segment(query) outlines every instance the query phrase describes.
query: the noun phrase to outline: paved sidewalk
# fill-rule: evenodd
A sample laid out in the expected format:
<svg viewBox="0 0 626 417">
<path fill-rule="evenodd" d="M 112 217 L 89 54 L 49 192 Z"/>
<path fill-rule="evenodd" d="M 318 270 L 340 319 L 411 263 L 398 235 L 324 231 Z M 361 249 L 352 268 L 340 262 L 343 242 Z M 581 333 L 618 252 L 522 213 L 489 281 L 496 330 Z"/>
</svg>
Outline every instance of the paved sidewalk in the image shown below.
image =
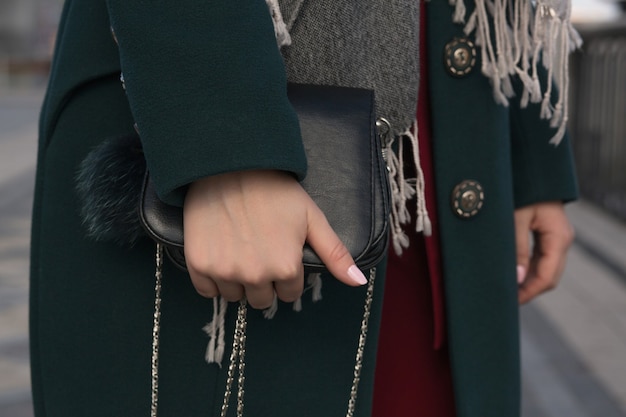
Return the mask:
<svg viewBox="0 0 626 417">
<path fill-rule="evenodd" d="M 568 213 L 577 233 L 576 241 L 571 250 L 563 279 L 556 290 L 539 298 L 529 306 L 522 309 L 523 332 L 523 366 L 525 385 L 525 393 L 544 409 L 544 414 L 527 414 L 528 417 L 626 416 L 626 224 L 616 221 L 601 210 L 585 202 L 578 202 L 568 206 Z"/>
<path fill-rule="evenodd" d="M 523 417 L 626 417 L 626 226 L 587 203 L 581 202 L 568 206 L 568 211 L 577 231 L 577 240 L 572 249 L 562 282 L 557 290 L 522 308 L 523 387 L 524 391 Z M 28 275 L 28 247 L 36 146 L 36 122 L 42 91 L 25 91 L 9 94 L 0 90 L 0 417 L 32 417 L 29 383 L 27 328 Z"/>
<path fill-rule="evenodd" d="M 38 113 L 44 90 L 0 90 L 0 376 L 0 417 L 29 417 L 33 416 L 31 403 L 28 344 L 28 264 L 30 221 L 36 152 L 37 123 Z"/>
</svg>

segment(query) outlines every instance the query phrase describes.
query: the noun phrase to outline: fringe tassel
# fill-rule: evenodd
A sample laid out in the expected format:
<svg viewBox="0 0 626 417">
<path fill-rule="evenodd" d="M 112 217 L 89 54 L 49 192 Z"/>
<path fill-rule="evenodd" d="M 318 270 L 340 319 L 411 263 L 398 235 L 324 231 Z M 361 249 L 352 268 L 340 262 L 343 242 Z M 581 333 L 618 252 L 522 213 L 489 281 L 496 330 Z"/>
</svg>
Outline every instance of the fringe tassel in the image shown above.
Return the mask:
<svg viewBox="0 0 626 417">
<path fill-rule="evenodd" d="M 319 301 L 323 298 L 321 294 L 322 284 L 321 273 L 310 273 L 307 278 L 307 285 L 303 292 L 303 294 L 310 290 L 312 291 L 312 301 L 315 302 Z M 273 302 L 271 306 L 263 311 L 264 318 L 269 319 L 273 319 L 278 311 L 278 299 L 276 294 L 274 294 Z M 302 309 L 302 300 L 300 296 L 293 304 L 293 310 L 299 313 Z"/>
<path fill-rule="evenodd" d="M 302 310 L 302 300 L 300 296 L 293 304 L 293 311 L 297 312 L 301 312 Z"/>
<path fill-rule="evenodd" d="M 425 196 L 425 181 L 420 159 L 418 136 L 418 128 L 417 121 L 415 121 L 412 130 L 407 131 L 405 135 L 409 140 L 412 146 L 412 155 L 417 175 L 415 183 L 415 193 L 417 197 L 416 222 L 416 232 L 423 232 L 425 236 L 430 236 L 432 233 L 432 226 L 428 214 Z"/>
<path fill-rule="evenodd" d="M 225 316 L 227 311 L 228 305 L 227 301 L 222 297 L 217 297 L 213 299 L 213 318 L 211 322 L 206 324 L 202 329 L 210 338 L 208 344 L 205 355 L 206 362 L 210 364 L 215 362 L 221 369 L 225 348 Z M 320 273 L 310 273 L 307 278 L 307 285 L 303 293 L 311 290 L 312 294 L 312 301 L 315 302 L 322 300 L 321 288 L 322 290 L 322 281 Z M 278 299 L 275 292 L 273 301 L 271 306 L 263 311 L 264 318 L 269 319 L 273 319 L 278 311 Z M 293 310 L 298 312 L 302 310 L 302 300 L 300 298 L 293 303 Z"/>
<path fill-rule="evenodd" d="M 416 224 L 416 232 L 422 232 L 428 236 L 432 234 L 432 228 L 425 202 L 425 182 L 420 160 L 419 150 L 417 121 L 414 121 L 412 127 L 406 130 L 398 139 L 398 150 L 397 155 L 392 149 L 397 138 L 386 138 L 385 152 L 389 169 L 389 179 L 392 197 L 391 212 L 391 237 L 394 250 L 398 255 L 402 255 L 403 249 L 409 247 L 409 240 L 402 226 L 410 222 L 411 217 L 406 202 L 414 197 L 417 197 Z M 412 159 L 416 170 L 416 178 L 406 179 L 404 173 L 404 166 L 405 138 L 410 143 Z"/>
<path fill-rule="evenodd" d="M 391 205 L 391 237 L 394 250 L 396 254 L 401 255 L 403 248 L 407 248 L 409 244 L 409 239 L 402 229 L 402 225 L 408 221 L 408 210 L 405 203 L 414 195 L 415 191 L 409 182 L 404 178 L 402 157 L 398 157 L 403 153 L 402 139 L 398 146 L 400 155 L 396 155 L 391 148 L 395 140 L 393 138 L 389 143 L 387 151 L 387 162 L 389 170 L 389 180 L 392 198 Z"/>
<path fill-rule="evenodd" d="M 205 359 L 207 363 L 215 363 L 221 367 L 222 362 L 225 349 L 225 340 L 224 336 L 225 332 L 225 317 L 228 305 L 226 300 L 222 297 L 217 297 L 213 299 L 213 317 L 212 321 L 203 327 L 203 331 L 208 335 L 210 339 L 206 350 Z"/>
<path fill-rule="evenodd" d="M 557 146 L 563 138 L 567 122 L 568 88 L 568 54 L 582 44 L 582 40 L 570 22 L 571 10 L 571 0 L 481 0 L 474 0 L 475 8 L 465 24 L 464 30 L 467 35 L 475 31 L 476 42 L 481 48 L 482 73 L 490 79 L 493 89 L 494 98 L 497 103 L 508 106 L 510 98 L 514 96 L 511 80 L 511 75 L 517 75 L 522 82 L 524 87 L 520 100 L 521 108 L 526 107 L 529 102 L 541 103 L 540 117 L 549 120 L 552 127 L 558 128 L 550 143 Z M 448 0 L 454 6 L 453 21 L 459 23 L 465 23 L 465 0 Z M 549 81 L 543 92 L 537 74 L 539 62 L 547 69 Z M 560 89 L 558 99 L 553 107 L 551 100 L 553 78 Z M 535 13 L 531 12 L 535 3 Z M 493 26 L 494 34 L 490 33 Z"/>
<path fill-rule="evenodd" d="M 277 0 L 266 0 L 266 3 L 270 10 L 271 15 L 274 25 L 274 29 L 276 38 L 279 48 L 291 45 L 291 38 L 284 20 Z"/>
<path fill-rule="evenodd" d="M 265 319 L 273 319 L 275 316 L 278 310 L 278 299 L 276 294 L 274 291 L 274 295 L 273 299 L 272 304 L 268 309 L 263 310 L 263 315 Z"/>
<path fill-rule="evenodd" d="M 465 19 L 466 11 L 465 3 L 462 1 L 450 0 L 448 4 L 455 6 L 455 10 L 453 16 L 453 22 L 456 23 L 465 23 Z"/>
<path fill-rule="evenodd" d="M 315 302 L 322 300 L 321 288 L 322 290 L 322 284 L 321 273 L 310 273 L 307 278 L 307 287 L 304 289 L 303 294 L 310 290 L 312 291 L 312 301 Z M 293 304 L 293 310 L 297 312 L 302 311 L 302 300 L 300 296 Z"/>
<path fill-rule="evenodd" d="M 322 284 L 321 273 L 310 273 L 307 279 L 308 286 L 305 292 L 312 289 L 312 302 L 319 302 L 322 298 L 322 294 L 321 292 L 322 288 Z"/>
</svg>

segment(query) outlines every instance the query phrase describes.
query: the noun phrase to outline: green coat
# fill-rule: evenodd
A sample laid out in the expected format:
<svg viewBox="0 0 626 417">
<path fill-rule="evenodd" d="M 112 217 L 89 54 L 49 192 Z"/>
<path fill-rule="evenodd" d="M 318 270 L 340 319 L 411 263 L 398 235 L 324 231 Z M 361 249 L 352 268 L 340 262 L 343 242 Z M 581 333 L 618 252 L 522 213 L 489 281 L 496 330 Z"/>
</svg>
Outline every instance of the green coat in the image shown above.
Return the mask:
<svg viewBox="0 0 626 417">
<path fill-rule="evenodd" d="M 283 169 L 304 177 L 306 164 L 294 113 L 285 98 L 285 76 L 265 2 L 244 0 L 224 2 L 158 2 L 114 0 L 66 0 L 49 87 L 42 110 L 31 254 L 31 342 L 33 393 L 36 416 L 149 416 L 151 332 L 154 290 L 154 245 L 146 238 L 130 248 L 88 239 L 81 224 L 75 185 L 76 169 L 89 151 L 106 138 L 131 132 L 136 121 L 144 144 L 146 158 L 160 194 L 171 203 L 181 204 L 186 184 L 198 178 L 232 170 L 260 168 Z M 519 408 L 518 332 L 512 211 L 514 207 L 544 200 L 569 200 L 576 196 L 568 142 L 555 148 L 547 144 L 552 131 L 537 119 L 538 109 L 505 108 L 494 104 L 488 83 L 477 71 L 459 79 L 448 76 L 439 57 L 446 41 L 463 33 L 451 23 L 448 2 L 437 0 L 429 3 L 429 43 L 435 168 L 449 327 L 449 339 L 459 417 L 516 416 Z M 323 300 L 313 304 L 305 294 L 301 313 L 292 312 L 290 305 L 280 304 L 276 318 L 266 321 L 258 311 L 249 311 L 246 380 L 246 416 L 340 416 L 346 411 L 365 289 L 352 289 L 324 276 Z M 212 302 L 197 295 L 186 275 L 166 263 L 163 293 L 159 416 L 219 415 L 227 369 L 204 363 L 207 338 L 201 329 L 212 316 Z M 369 416 L 382 289 L 379 273 L 356 415 Z M 485 206 L 471 219 L 458 219 L 450 209 L 450 192 L 463 179 L 479 180 L 485 191 Z M 234 317 L 232 305 L 227 318 L 229 347 Z M 123 66 L 127 95 L 118 78 Z M 111 37 L 110 26 L 115 26 L 119 48 Z"/>
<path fill-rule="evenodd" d="M 430 91 L 436 189 L 441 240 L 449 341 L 458 416 L 515 416 L 519 414 L 520 373 L 515 241 L 512 212 L 515 208 L 542 201 L 576 199 L 577 191 L 569 142 L 567 138 L 556 148 L 548 143 L 554 132 L 546 121 L 539 120 L 539 105 L 533 105 L 521 110 L 515 97 L 508 108 L 495 104 L 488 79 L 480 74 L 480 57 L 471 73 L 459 78 L 448 75 L 443 60 L 445 45 L 455 37 L 465 37 L 462 26 L 451 23 L 451 8 L 443 1 L 427 2 Z M 479 181 L 484 190 L 484 205 L 477 215 L 469 218 L 458 217 L 452 208 L 453 191 L 457 184 L 467 179 Z"/>
</svg>

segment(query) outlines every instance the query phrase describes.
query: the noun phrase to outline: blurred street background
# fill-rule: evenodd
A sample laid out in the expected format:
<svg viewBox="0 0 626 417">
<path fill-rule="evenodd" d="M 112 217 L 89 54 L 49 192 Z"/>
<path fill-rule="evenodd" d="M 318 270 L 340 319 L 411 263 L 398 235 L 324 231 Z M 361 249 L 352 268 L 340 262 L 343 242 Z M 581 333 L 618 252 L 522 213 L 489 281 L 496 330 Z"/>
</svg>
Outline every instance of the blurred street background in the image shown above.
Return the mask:
<svg viewBox="0 0 626 417">
<path fill-rule="evenodd" d="M 625 3 L 611 0 L 574 0 L 573 18 L 585 41 L 582 50 L 574 54 L 571 61 L 571 105 L 570 126 L 583 199 L 567 207 L 577 234 L 561 284 L 558 289 L 522 308 L 523 417 L 626 417 L 626 26 Z M 0 417 L 32 417 L 28 349 L 28 279 L 30 223 L 37 141 L 37 119 L 44 92 L 58 18 L 62 7 L 62 0 L 0 0 Z"/>
</svg>

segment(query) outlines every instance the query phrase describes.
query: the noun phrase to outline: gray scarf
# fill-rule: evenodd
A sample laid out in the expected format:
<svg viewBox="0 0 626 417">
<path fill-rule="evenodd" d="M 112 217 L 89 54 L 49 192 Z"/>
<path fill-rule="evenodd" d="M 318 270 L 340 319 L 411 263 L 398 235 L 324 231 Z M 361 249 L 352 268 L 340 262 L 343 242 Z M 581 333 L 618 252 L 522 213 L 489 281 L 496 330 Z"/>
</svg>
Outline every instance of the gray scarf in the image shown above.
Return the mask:
<svg viewBox="0 0 626 417">
<path fill-rule="evenodd" d="M 280 46 L 289 45 L 292 37 L 292 46 L 283 49 L 289 79 L 293 82 L 338 85 L 375 89 L 379 116 L 389 120 L 396 135 L 408 132 L 415 115 L 419 77 L 419 0 L 266 0 L 272 12 Z M 568 86 L 567 54 L 582 43 L 570 22 L 571 0 L 447 0 L 451 6 L 451 17 L 455 22 L 464 25 L 465 34 L 474 33 L 481 52 L 481 72 L 491 80 L 495 102 L 507 106 L 514 95 L 510 79 L 517 76 L 525 86 L 520 98 L 521 107 L 526 107 L 529 102 L 541 103 L 541 118 L 548 119 L 557 130 L 551 142 L 556 145 L 562 140 L 567 122 Z M 551 102 L 552 83 L 542 88 L 537 77 L 537 68 L 540 64 L 547 67 L 549 78 L 554 78 L 560 89 L 556 103 Z"/>
<path fill-rule="evenodd" d="M 283 48 L 288 78 L 290 82 L 348 86 L 372 89 L 376 91 L 377 114 L 390 122 L 394 133 L 398 135 L 408 130 L 415 119 L 418 94 L 419 72 L 419 2 L 415 0 L 368 0 L 350 1 L 328 0 L 279 0 L 280 10 L 287 29 L 291 37 L 291 45 Z"/>
<path fill-rule="evenodd" d="M 401 253 L 402 249 L 408 246 L 409 241 L 402 225 L 407 223 L 411 217 L 406 204 L 406 200 L 417 197 L 418 207 L 415 215 L 416 231 L 430 234 L 431 228 L 425 204 L 423 175 L 419 162 L 416 127 L 416 111 L 419 81 L 419 17 L 420 1 L 414 0 L 266 0 L 271 11 L 278 43 L 283 49 L 288 80 L 292 82 L 374 89 L 376 96 L 377 116 L 386 119 L 389 123 L 387 160 L 392 194 L 391 227 L 392 242 L 397 253 Z M 411 180 L 404 177 L 402 149 L 411 152 L 417 171 L 417 177 Z M 412 144 L 405 148 L 401 138 L 407 138 Z M 391 151 L 392 143 L 397 139 L 397 153 Z"/>
<path fill-rule="evenodd" d="M 417 199 L 416 231 L 430 234 L 431 226 L 424 198 L 425 181 L 420 163 L 416 117 L 419 77 L 419 0 L 266 0 L 272 15 L 278 44 L 283 48 L 288 79 L 292 82 L 367 88 L 376 91 L 377 115 L 390 121 L 392 142 L 397 139 L 397 153 L 387 152 L 392 196 L 392 241 L 397 254 L 410 243 L 402 226 L 411 220 L 405 202 L 413 197 Z M 481 72 L 492 82 L 494 101 L 507 107 L 514 94 L 511 79 L 517 76 L 525 86 L 519 99 L 522 108 L 530 102 L 541 103 L 541 118 L 549 119 L 556 132 L 550 143 L 558 144 L 564 135 L 567 118 L 567 55 L 570 49 L 580 44 L 580 39 L 570 24 L 571 0 L 449 0 L 452 21 L 464 25 L 465 34 L 474 33 L 481 52 Z M 552 83 L 548 83 L 542 91 L 537 72 L 538 65 L 543 65 L 561 88 L 556 105 L 551 102 Z M 405 152 L 414 159 L 416 178 L 404 178 Z"/>
</svg>

